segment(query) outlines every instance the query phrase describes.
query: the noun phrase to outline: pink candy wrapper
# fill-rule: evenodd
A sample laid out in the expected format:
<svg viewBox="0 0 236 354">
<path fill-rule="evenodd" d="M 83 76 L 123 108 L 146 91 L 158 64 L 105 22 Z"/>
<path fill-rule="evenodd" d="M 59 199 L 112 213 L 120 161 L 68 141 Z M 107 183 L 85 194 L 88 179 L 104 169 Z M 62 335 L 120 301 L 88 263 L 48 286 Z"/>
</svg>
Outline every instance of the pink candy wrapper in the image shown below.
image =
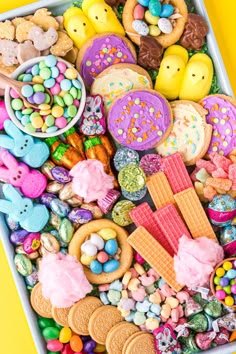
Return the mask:
<svg viewBox="0 0 236 354">
<path fill-rule="evenodd" d="M 176 336 L 172 328 L 169 324 L 166 324 L 158 328 L 153 331 L 155 345 L 156 353 L 159 354 L 181 354 L 181 349 L 180 345 L 177 340 Z"/>
</svg>

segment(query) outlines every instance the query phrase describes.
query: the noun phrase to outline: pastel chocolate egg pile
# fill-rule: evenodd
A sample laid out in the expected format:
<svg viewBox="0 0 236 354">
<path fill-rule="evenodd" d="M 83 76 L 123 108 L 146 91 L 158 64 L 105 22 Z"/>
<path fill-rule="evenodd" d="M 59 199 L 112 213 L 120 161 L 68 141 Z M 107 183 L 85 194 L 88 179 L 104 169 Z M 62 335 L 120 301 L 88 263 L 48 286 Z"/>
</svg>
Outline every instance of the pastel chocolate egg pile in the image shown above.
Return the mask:
<svg viewBox="0 0 236 354">
<path fill-rule="evenodd" d="M 236 259 L 230 258 L 231 259 L 225 260 L 217 267 L 213 276 L 212 282 L 212 286 L 214 286 L 213 291 L 216 298 L 218 300 L 225 304 L 227 306 L 231 307 L 235 307 L 236 305 Z"/>
<path fill-rule="evenodd" d="M 104 228 L 96 233 L 92 233 L 88 239 L 81 246 L 82 255 L 80 260 L 83 265 L 89 266 L 92 273 L 97 274 L 101 274 L 102 272 L 109 273 L 116 271 L 120 267 L 119 256 L 120 250 L 116 239 L 117 235 L 116 231 L 110 228 Z"/>
<path fill-rule="evenodd" d="M 170 4 L 163 4 L 158 0 L 138 0 L 138 4 L 135 6 L 133 14 L 134 20 L 132 24 L 133 29 L 140 35 L 144 36 L 148 35 L 154 36 L 158 36 L 162 33 L 167 34 L 171 33 L 173 29 L 173 25 L 172 22 L 173 20 L 171 16 L 175 13 L 175 7 Z"/>
</svg>

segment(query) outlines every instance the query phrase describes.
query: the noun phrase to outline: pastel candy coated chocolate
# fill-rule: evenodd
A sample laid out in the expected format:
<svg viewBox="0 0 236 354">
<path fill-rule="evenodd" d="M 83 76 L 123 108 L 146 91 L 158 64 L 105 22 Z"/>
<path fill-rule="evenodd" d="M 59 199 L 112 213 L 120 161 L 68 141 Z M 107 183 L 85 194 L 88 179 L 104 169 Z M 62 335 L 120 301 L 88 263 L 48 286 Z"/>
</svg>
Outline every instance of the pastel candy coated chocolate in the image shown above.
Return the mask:
<svg viewBox="0 0 236 354">
<path fill-rule="evenodd" d="M 40 167 L 46 161 L 49 156 L 49 149 L 47 144 L 38 139 L 36 139 L 29 135 L 22 133 L 15 125 L 12 121 L 6 120 L 4 123 L 4 128 L 7 134 L 8 135 L 2 134 L 0 141 L 0 146 L 6 149 L 9 149 L 12 154 L 17 157 L 20 157 L 25 163 L 31 167 L 36 168 Z"/>
<path fill-rule="evenodd" d="M 45 32 L 44 33 L 43 29 L 38 26 L 34 26 L 30 29 L 28 38 L 33 41 L 34 46 L 37 50 L 42 51 L 47 49 L 57 42 L 58 37 L 58 33 L 55 29 L 51 27 Z"/>
<path fill-rule="evenodd" d="M 0 157 L 5 167 L 0 167 L 0 178 L 6 182 L 11 183 L 14 187 L 18 187 L 25 196 L 31 198 L 36 198 L 40 196 L 46 188 L 47 182 L 46 178 L 43 174 L 36 170 L 30 170 L 28 166 L 24 163 L 20 163 L 6 150 L 2 150 L 4 151 L 0 151 Z"/>
<path fill-rule="evenodd" d="M 46 207 L 42 205 L 38 204 L 33 204 L 30 198 L 23 198 L 16 189 L 9 184 L 4 184 L 2 188 L 4 196 L 5 196 L 6 200 L 0 198 L 0 211 L 9 215 L 13 219 L 19 222 L 21 227 L 26 230 L 30 232 L 36 232 L 41 231 L 48 221 L 49 217 L 49 213 Z"/>
</svg>

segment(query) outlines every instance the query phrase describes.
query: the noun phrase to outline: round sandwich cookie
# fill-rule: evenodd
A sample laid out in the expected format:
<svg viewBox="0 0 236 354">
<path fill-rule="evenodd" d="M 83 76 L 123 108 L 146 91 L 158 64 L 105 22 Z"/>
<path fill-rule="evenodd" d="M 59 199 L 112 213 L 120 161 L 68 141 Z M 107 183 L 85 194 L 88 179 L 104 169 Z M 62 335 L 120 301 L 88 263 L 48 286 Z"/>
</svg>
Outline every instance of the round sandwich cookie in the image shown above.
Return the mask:
<svg viewBox="0 0 236 354">
<path fill-rule="evenodd" d="M 171 101 L 171 107 L 173 114 L 173 127 L 168 137 L 156 149 L 158 153 L 163 156 L 168 156 L 177 152 L 180 153 L 186 165 L 194 165 L 198 159 L 202 158 L 206 153 L 211 140 L 212 130 L 212 126 L 206 123 L 206 117 L 207 111 L 200 105 L 194 102 L 186 100 Z"/>
<path fill-rule="evenodd" d="M 213 95 L 210 95 L 201 100 L 200 103 L 203 108 L 207 110 L 206 120 L 208 124 L 212 125 L 212 138 L 209 147 L 207 151 L 207 155 L 216 152 L 222 155 L 226 156 L 231 155 L 235 155 L 236 149 L 236 139 L 235 135 L 236 127 L 236 100 L 226 95 L 217 94 Z"/>
<path fill-rule="evenodd" d="M 56 322 L 60 325 L 64 327 L 69 327 L 68 318 L 69 312 L 71 308 L 71 307 L 66 308 L 62 308 L 52 307 L 52 316 L 55 321 Z"/>
<path fill-rule="evenodd" d="M 120 144 L 135 150 L 148 150 L 158 145 L 168 137 L 173 125 L 173 121 L 171 108 L 167 100 L 159 93 L 153 90 L 132 90 L 121 95 L 115 100 L 110 109 L 108 115 L 108 129 L 116 141 Z"/>
<path fill-rule="evenodd" d="M 80 335 L 89 335 L 88 324 L 89 324 L 89 320 L 93 312 L 98 308 L 103 305 L 101 301 L 97 298 L 92 296 L 88 296 L 79 301 L 73 306 L 72 307 L 69 312 L 68 319 L 69 327 L 76 333 Z"/>
<path fill-rule="evenodd" d="M 120 312 L 116 307 L 108 305 L 104 305 L 95 310 L 91 316 L 89 320 L 89 326 L 88 324 L 89 334 L 93 340 L 95 340 L 97 343 L 105 345 L 107 336 L 112 327 L 116 325 L 118 323 L 123 321 L 123 319 Z"/>
<path fill-rule="evenodd" d="M 48 318 L 52 318 L 52 306 L 50 301 L 44 298 L 43 294 L 42 293 L 42 285 L 41 283 L 37 283 L 34 287 L 31 293 L 30 299 L 31 305 L 37 314 L 43 317 Z"/>
<path fill-rule="evenodd" d="M 112 103 L 116 97 L 132 89 L 152 89 L 153 87 L 152 81 L 147 71 L 138 65 L 132 64 L 123 63 L 110 66 L 101 72 L 95 79 L 92 84 L 91 89 L 91 94 L 94 95 L 98 94 L 102 96 L 106 113 L 107 113 Z"/>
<path fill-rule="evenodd" d="M 134 324 L 123 321 L 112 327 L 110 331 L 108 333 L 106 340 L 106 348 L 109 353 L 110 354 L 122 354 L 122 350 L 125 342 L 131 335 L 135 333 L 140 332 L 140 329 L 135 325 Z"/>
<path fill-rule="evenodd" d="M 149 354 L 155 354 L 156 352 L 154 345 L 154 339 L 153 335 L 148 333 L 142 332 L 137 332 L 130 336 L 125 343 L 123 347 L 122 354 L 132 354 L 136 353 Z"/>
<path fill-rule="evenodd" d="M 136 64 L 136 52 L 134 47 L 132 43 L 126 38 L 120 35 L 111 33 L 102 33 L 94 36 L 87 40 L 81 48 L 78 55 L 76 62 L 76 68 L 80 73 L 84 81 L 86 87 L 90 88 L 95 78 L 105 69 L 109 66 L 120 63 L 125 63 Z"/>
</svg>

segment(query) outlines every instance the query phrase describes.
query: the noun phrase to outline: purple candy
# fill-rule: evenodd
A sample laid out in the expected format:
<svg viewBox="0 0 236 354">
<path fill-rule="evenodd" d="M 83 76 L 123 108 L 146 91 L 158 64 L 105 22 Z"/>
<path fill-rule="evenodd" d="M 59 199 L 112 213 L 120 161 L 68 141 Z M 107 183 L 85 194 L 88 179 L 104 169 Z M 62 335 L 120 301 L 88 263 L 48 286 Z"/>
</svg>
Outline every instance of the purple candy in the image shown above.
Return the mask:
<svg viewBox="0 0 236 354">
<path fill-rule="evenodd" d="M 48 207 L 49 208 L 50 208 L 50 204 L 53 199 L 57 198 L 57 196 L 55 194 L 51 193 L 43 193 L 40 198 L 41 203 Z"/>
<path fill-rule="evenodd" d="M 45 101 L 45 97 L 46 99 L 45 93 L 41 92 L 36 92 L 33 96 L 34 102 L 37 104 L 43 104 Z"/>
<path fill-rule="evenodd" d="M 220 279 L 220 284 L 223 288 L 224 287 L 229 285 L 229 279 L 225 277 L 224 277 Z"/>
<path fill-rule="evenodd" d="M 93 215 L 91 211 L 86 209 L 80 208 L 74 208 L 68 215 L 69 220 L 73 222 L 74 223 L 83 224 L 87 223 L 93 219 Z"/>
<path fill-rule="evenodd" d="M 83 342 L 83 343 L 88 341 L 92 338 L 89 336 L 80 336 L 80 337 Z"/>
<path fill-rule="evenodd" d="M 59 182 L 60 183 L 65 184 L 71 181 L 72 179 L 70 175 L 68 170 L 62 167 L 57 166 L 51 169 L 51 173 L 55 180 Z"/>
<path fill-rule="evenodd" d="M 10 236 L 10 239 L 11 243 L 15 245 L 15 246 L 22 245 L 24 241 L 29 233 L 28 231 L 21 229 L 23 230 L 18 230 L 13 232 Z"/>
<path fill-rule="evenodd" d="M 27 100 L 29 103 L 34 104 L 35 104 L 34 97 L 34 95 L 33 95 L 29 97 L 28 96 Z"/>
<path fill-rule="evenodd" d="M 32 71 L 32 67 L 31 67 L 27 69 L 26 72 L 28 75 L 30 73 L 31 75 Z"/>
<path fill-rule="evenodd" d="M 94 340 L 90 340 L 85 343 L 84 344 L 83 351 L 91 353 L 89 352 L 91 352 L 95 349 L 96 345 L 96 342 Z"/>
</svg>

